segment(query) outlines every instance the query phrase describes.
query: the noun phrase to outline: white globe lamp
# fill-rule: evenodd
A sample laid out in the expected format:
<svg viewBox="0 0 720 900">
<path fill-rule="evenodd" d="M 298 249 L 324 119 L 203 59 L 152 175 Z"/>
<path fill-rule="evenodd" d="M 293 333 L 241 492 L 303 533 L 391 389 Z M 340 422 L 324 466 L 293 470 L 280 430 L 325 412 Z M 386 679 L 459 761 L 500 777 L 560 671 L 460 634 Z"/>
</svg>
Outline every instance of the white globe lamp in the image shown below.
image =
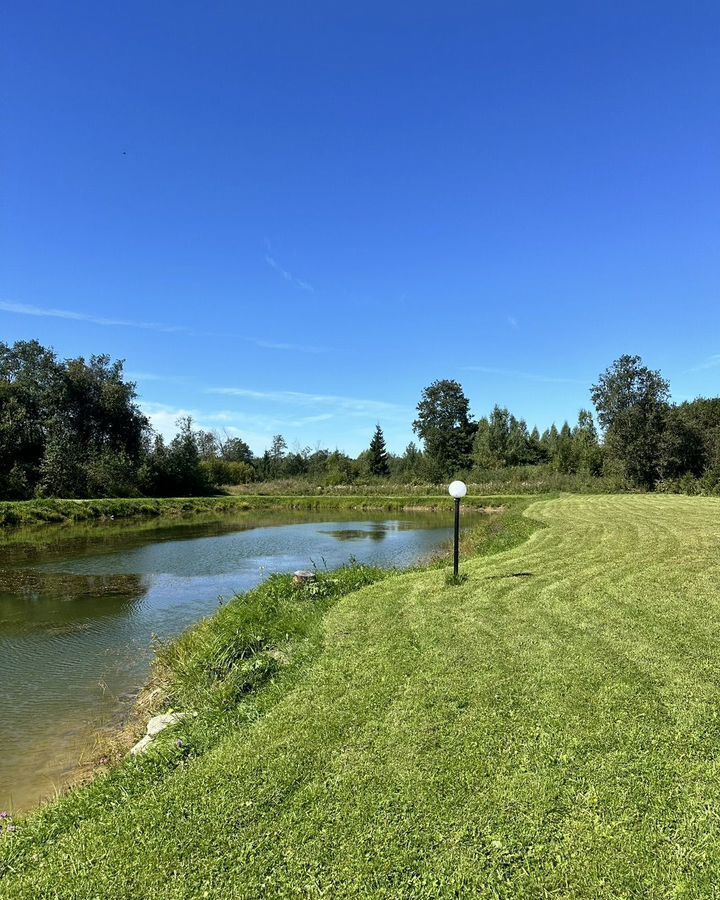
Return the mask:
<svg viewBox="0 0 720 900">
<path fill-rule="evenodd" d="M 448 489 L 449 493 L 455 500 L 459 500 L 466 496 L 467 492 L 467 485 L 463 482 L 459 480 L 455 480 L 450 484 Z"/>
</svg>

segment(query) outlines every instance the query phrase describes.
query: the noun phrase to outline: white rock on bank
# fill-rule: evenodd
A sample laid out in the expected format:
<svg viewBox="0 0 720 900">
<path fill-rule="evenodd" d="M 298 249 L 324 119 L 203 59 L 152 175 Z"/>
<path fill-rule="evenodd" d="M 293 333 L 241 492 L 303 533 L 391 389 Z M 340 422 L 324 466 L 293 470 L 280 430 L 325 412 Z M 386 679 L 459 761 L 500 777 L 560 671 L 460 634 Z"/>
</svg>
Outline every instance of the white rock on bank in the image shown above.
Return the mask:
<svg viewBox="0 0 720 900">
<path fill-rule="evenodd" d="M 187 713 L 178 712 L 176 713 L 166 713 L 158 715 L 150 719 L 146 728 L 146 733 L 141 740 L 132 747 L 129 755 L 136 756 L 144 752 L 153 742 L 156 736 L 169 726 L 176 724 L 180 722 L 187 717 Z"/>
<path fill-rule="evenodd" d="M 141 740 L 132 747 L 130 751 L 130 755 L 136 756 L 144 752 L 149 745 L 151 744 L 154 738 L 146 734 Z"/>
<path fill-rule="evenodd" d="M 149 720 L 146 731 L 147 735 L 154 737 L 169 726 L 180 722 L 185 718 L 187 714 L 179 712 L 177 713 L 168 713 L 157 715 Z"/>
</svg>

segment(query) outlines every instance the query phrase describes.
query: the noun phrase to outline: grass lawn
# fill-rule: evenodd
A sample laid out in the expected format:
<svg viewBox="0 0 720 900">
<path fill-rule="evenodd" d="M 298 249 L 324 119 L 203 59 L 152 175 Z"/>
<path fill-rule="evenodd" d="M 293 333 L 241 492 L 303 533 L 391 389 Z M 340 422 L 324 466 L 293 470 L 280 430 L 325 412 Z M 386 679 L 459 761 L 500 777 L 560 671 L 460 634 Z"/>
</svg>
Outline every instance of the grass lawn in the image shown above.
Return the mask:
<svg viewBox="0 0 720 900">
<path fill-rule="evenodd" d="M 265 702 L 242 721 L 231 713 L 202 753 L 184 755 L 169 734 L 159 754 L 125 768 L 102 796 L 102 784 L 31 817 L 0 842 L 0 896 L 10 898 L 241 898 L 644 897 L 717 897 L 720 870 L 720 499 L 670 496 L 573 496 L 531 504 L 526 514 L 546 525 L 515 549 L 465 561 L 466 582 L 448 587 L 441 568 L 383 578 L 344 597 L 322 618 L 322 647 Z"/>
</svg>

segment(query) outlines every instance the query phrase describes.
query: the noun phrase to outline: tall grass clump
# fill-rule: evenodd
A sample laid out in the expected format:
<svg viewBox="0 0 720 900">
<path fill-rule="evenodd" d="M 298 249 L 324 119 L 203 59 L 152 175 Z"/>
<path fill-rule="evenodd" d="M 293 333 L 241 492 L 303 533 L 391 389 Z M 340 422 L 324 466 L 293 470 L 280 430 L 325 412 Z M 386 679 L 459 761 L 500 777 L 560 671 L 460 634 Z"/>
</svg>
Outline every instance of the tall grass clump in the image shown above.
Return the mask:
<svg viewBox="0 0 720 900">
<path fill-rule="evenodd" d="M 459 474 L 468 484 L 469 496 L 500 494 L 524 494 L 533 495 L 561 491 L 587 494 L 625 492 L 633 489 L 620 476 L 595 476 L 586 472 L 570 473 L 559 472 L 550 465 L 528 465 L 482 469 L 477 467 Z M 324 479 L 307 476 L 224 486 L 229 493 L 238 495 L 323 496 L 327 497 L 364 496 L 391 496 L 423 497 L 447 495 L 447 482 L 438 482 L 421 479 L 408 480 L 395 478 L 365 477 L 342 483 L 327 483 Z"/>
<path fill-rule="evenodd" d="M 157 647 L 156 677 L 163 687 L 169 705 L 208 712 L 233 709 L 241 699 L 275 677 L 284 668 L 297 663 L 311 652 L 312 639 L 318 637 L 322 615 L 338 598 L 391 575 L 388 570 L 353 563 L 332 572 L 317 571 L 313 582 L 295 584 L 291 575 L 276 574 L 252 591 L 235 597 L 210 618 L 202 621 L 179 637 Z"/>
</svg>

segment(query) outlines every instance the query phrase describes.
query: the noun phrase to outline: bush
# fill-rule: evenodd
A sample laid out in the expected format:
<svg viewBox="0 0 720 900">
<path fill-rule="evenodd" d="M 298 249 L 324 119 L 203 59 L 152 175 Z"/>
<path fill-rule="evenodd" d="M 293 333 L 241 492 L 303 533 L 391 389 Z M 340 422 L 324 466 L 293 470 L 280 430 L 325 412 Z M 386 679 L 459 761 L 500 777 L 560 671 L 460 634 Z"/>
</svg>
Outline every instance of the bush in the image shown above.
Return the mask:
<svg viewBox="0 0 720 900">
<path fill-rule="evenodd" d="M 86 466 L 87 488 L 88 496 L 100 498 L 116 498 L 137 496 L 139 492 L 136 485 L 136 463 L 123 452 L 104 451 L 91 458 Z"/>
<path fill-rule="evenodd" d="M 700 480 L 701 489 L 703 493 L 711 495 L 720 495 L 720 465 L 717 465 L 707 471 Z"/>
<path fill-rule="evenodd" d="M 216 486 L 230 485 L 234 486 L 248 484 L 255 480 L 256 472 L 253 466 L 246 462 L 236 461 L 230 461 L 218 458 L 211 458 L 202 461 L 201 466 L 204 471 L 209 482 Z"/>
<path fill-rule="evenodd" d="M 24 469 L 20 466 L 16 464 L 11 469 L 9 473 L 5 476 L 0 476 L 0 496 L 12 500 L 26 500 L 32 498 L 32 490 L 30 482 Z"/>
<path fill-rule="evenodd" d="M 700 479 L 688 474 L 678 478 L 667 478 L 660 481 L 656 486 L 656 492 L 665 493 L 693 495 L 720 496 L 720 468 L 714 468 L 706 472 Z"/>
</svg>

